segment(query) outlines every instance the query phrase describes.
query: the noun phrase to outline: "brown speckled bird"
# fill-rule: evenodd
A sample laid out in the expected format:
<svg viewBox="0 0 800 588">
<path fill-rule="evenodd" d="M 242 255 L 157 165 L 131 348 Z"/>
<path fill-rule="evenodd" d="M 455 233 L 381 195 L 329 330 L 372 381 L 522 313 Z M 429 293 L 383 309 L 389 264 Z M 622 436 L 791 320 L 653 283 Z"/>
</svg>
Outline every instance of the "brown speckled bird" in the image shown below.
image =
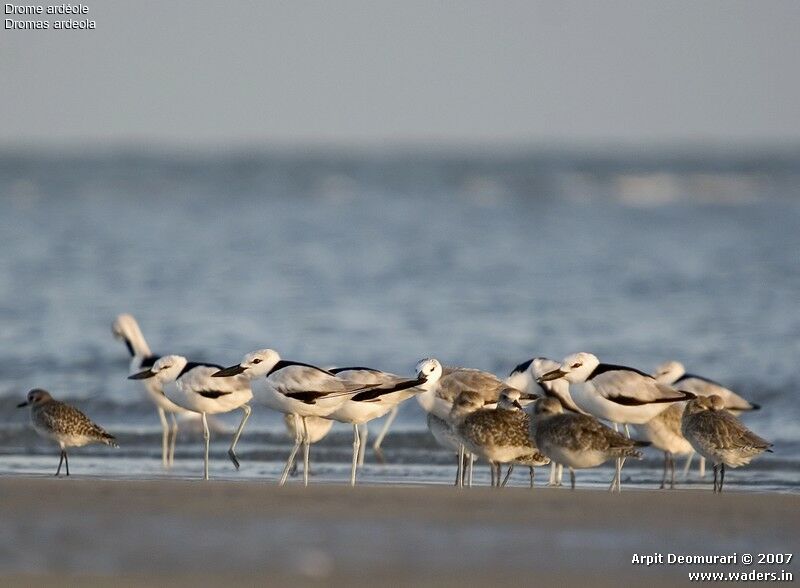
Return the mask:
<svg viewBox="0 0 800 588">
<path fill-rule="evenodd" d="M 521 392 L 512 388 L 506 388 L 500 394 L 500 398 L 497 409 L 483 408 L 484 400 L 482 396 L 470 391 L 462 392 L 457 398 L 451 413 L 457 434 L 462 441 L 466 450 L 489 462 L 493 470 L 493 478 L 497 486 L 502 486 L 500 472 L 501 464 L 522 463 L 530 467 L 549 464 L 549 459 L 540 454 L 528 436 L 529 416 L 521 410 L 519 402 Z"/>
<path fill-rule="evenodd" d="M 722 492 L 726 465 L 733 468 L 748 464 L 754 457 L 766 451 L 770 451 L 771 444 L 748 429 L 724 407 L 724 401 L 720 396 L 712 395 L 706 397 L 700 396 L 688 402 L 682 418 L 682 432 L 697 453 L 713 463 L 714 475 L 713 492 Z"/>
<path fill-rule="evenodd" d="M 610 459 L 628 457 L 641 458 L 642 454 L 635 448 L 647 446 L 651 443 L 631 440 L 608 427 L 592 416 L 574 413 L 565 413 L 562 404 L 555 398 L 542 398 L 536 402 L 530 432 L 541 452 L 553 461 L 570 467 L 571 487 L 575 488 L 575 469 L 589 468 L 598 466 Z"/>
<path fill-rule="evenodd" d="M 58 468 L 55 475 L 59 476 L 62 463 L 66 465 L 66 475 L 69 475 L 69 470 L 66 447 L 79 447 L 94 443 L 101 443 L 114 447 L 118 447 L 114 437 L 94 423 L 79 410 L 64 403 L 53 399 L 49 392 L 41 389 L 34 389 L 29 392 L 26 401 L 19 404 L 19 408 L 27 406 L 31 406 L 31 420 L 34 428 L 40 436 L 56 441 L 61 446 L 61 454 Z"/>
</svg>

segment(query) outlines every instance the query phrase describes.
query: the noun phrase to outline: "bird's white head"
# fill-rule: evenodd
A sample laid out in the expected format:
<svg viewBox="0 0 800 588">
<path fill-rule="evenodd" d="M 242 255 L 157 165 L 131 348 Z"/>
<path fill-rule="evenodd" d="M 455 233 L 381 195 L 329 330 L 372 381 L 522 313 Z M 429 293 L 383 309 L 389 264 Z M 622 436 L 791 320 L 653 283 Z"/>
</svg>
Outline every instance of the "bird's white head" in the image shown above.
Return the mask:
<svg viewBox="0 0 800 588">
<path fill-rule="evenodd" d="M 599 360 L 595 355 L 585 352 L 579 352 L 566 357 L 562 362 L 558 368 L 546 373 L 539 377 L 539 382 L 544 382 L 560 378 L 564 378 L 571 383 L 578 383 L 586 381 L 591 374 L 599 364 Z"/>
<path fill-rule="evenodd" d="M 131 356 L 141 356 L 145 357 L 151 355 L 150 349 L 145 339 L 135 318 L 129 314 L 119 314 L 112 325 L 112 335 L 125 343 Z"/>
<path fill-rule="evenodd" d="M 136 380 L 155 378 L 160 382 L 168 382 L 177 379 L 179 375 L 188 362 L 185 357 L 177 355 L 168 355 L 160 358 L 149 368 L 132 375 L 127 379 Z"/>
<path fill-rule="evenodd" d="M 211 375 L 214 377 L 229 377 L 241 374 L 251 380 L 269 373 L 281 359 L 279 354 L 275 350 L 269 349 L 256 350 L 245 355 L 240 363 L 220 370 Z"/>
<path fill-rule="evenodd" d="M 668 361 L 659 365 L 653 374 L 653 376 L 658 382 L 666 384 L 672 384 L 674 383 L 685 374 L 685 367 L 681 362 L 675 361 Z"/>
<path fill-rule="evenodd" d="M 438 382 L 442 375 L 443 368 L 441 364 L 438 360 L 431 358 L 426 358 L 421 360 L 416 364 L 415 368 L 418 380 L 424 380 L 418 387 L 426 391 L 428 389 Z"/>
<path fill-rule="evenodd" d="M 26 406 L 34 406 L 46 403 L 52 400 L 50 393 L 42 389 L 33 389 L 28 392 L 26 401 L 23 402 L 17 405 L 18 409 Z"/>
</svg>

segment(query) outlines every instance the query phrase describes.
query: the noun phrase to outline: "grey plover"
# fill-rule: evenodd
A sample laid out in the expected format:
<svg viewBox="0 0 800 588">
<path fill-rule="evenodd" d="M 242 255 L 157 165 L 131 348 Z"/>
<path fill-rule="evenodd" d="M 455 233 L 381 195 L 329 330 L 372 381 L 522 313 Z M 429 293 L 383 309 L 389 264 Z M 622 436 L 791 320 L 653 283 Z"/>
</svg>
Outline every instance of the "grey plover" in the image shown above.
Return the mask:
<svg viewBox="0 0 800 588">
<path fill-rule="evenodd" d="M 342 406 L 347 400 L 360 392 L 365 392 L 376 387 L 351 383 L 325 369 L 306 363 L 283 360 L 275 350 L 264 349 L 246 354 L 240 363 L 218 371 L 212 376 L 220 378 L 242 375 L 250 381 L 250 387 L 258 399 L 271 408 L 285 414 L 295 414 L 301 419 L 302 429 L 296 438 L 278 484 L 284 485 L 301 443 L 304 450 L 304 484 L 308 485 L 308 472 L 310 452 L 310 443 L 305 419 L 310 416 L 326 417 Z M 419 376 L 421 381 L 433 375 L 427 372 Z M 426 366 L 427 371 L 433 366 Z"/>
<path fill-rule="evenodd" d="M 682 417 L 685 407 L 685 403 L 674 403 L 658 415 L 643 425 L 634 426 L 640 437 L 651 442 L 653 447 L 664 452 L 664 469 L 660 488 L 665 489 L 669 472 L 669 485 L 672 490 L 675 486 L 675 456 L 692 454 L 694 450 L 689 442 L 683 435 L 681 428 Z"/>
<path fill-rule="evenodd" d="M 693 398 L 693 394 L 679 391 L 658 382 L 650 375 L 631 367 L 600 363 L 599 359 L 591 353 L 581 352 L 566 357 L 557 369 L 547 373 L 540 378 L 542 382 L 563 378 L 571 383 L 570 393 L 573 400 L 580 409 L 598 418 L 624 425 L 626 436 L 630 437 L 628 424 L 644 424 L 668 407 L 670 403 L 678 402 Z M 624 461 L 621 457 L 617 462 L 617 472 L 610 488 L 620 490 L 621 467 Z"/>
<path fill-rule="evenodd" d="M 713 463 L 714 475 L 713 491 L 722 493 L 726 466 L 734 468 L 748 464 L 753 458 L 766 451 L 771 452 L 771 444 L 748 429 L 734 416 L 724 408 L 724 400 L 716 395 L 702 396 L 688 402 L 682 418 L 682 433 L 698 453 Z"/>
<path fill-rule="evenodd" d="M 496 486 L 501 486 L 501 464 L 525 463 L 527 466 L 548 464 L 549 460 L 540 454 L 529 438 L 529 416 L 521 410 L 519 402 L 520 391 L 507 387 L 500 395 L 500 404 L 494 409 L 484 408 L 484 398 L 474 391 L 463 391 L 456 399 L 451 412 L 451 417 L 455 430 L 467 451 L 487 461 L 492 469 L 492 478 Z"/>
<path fill-rule="evenodd" d="M 188 413 L 185 409 L 171 402 L 165 395 L 157 381 L 150 379 L 143 382 L 144 389 L 148 397 L 156 407 L 162 428 L 162 465 L 167 469 L 174 463 L 174 454 L 178 431 L 178 423 L 175 414 Z M 138 373 L 144 369 L 151 367 L 160 356 L 152 353 L 135 318 L 129 314 L 120 314 L 113 323 L 112 330 L 113 336 L 124 342 L 131 356 L 129 368 L 129 375 Z M 172 422 L 168 423 L 167 414 Z"/>
<path fill-rule="evenodd" d="M 715 381 L 706 377 L 686 372 L 685 365 L 677 361 L 668 361 L 659 365 L 653 374 L 657 381 L 691 392 L 698 396 L 708 396 L 714 394 L 721 397 L 724 401 L 726 409 L 736 416 L 740 416 L 743 413 L 760 409 L 760 405 L 750 402 L 735 392 Z M 694 451 L 690 451 L 684 470 L 684 477 L 688 474 Z M 705 475 L 705 458 L 700 457 L 699 474 L 702 479 Z"/>
<path fill-rule="evenodd" d="M 28 393 L 26 401 L 18 404 L 19 408 L 30 406 L 31 421 L 36 432 L 41 436 L 56 441 L 61 449 L 60 460 L 55 476 L 59 475 L 63 462 L 66 469 L 66 476 L 70 475 L 66 448 L 71 447 L 81 447 L 89 444 L 100 443 L 117 448 L 116 438 L 94 423 L 79 410 L 67 404 L 53 399 L 49 392 L 42 389 L 33 389 Z"/>
<path fill-rule="evenodd" d="M 167 355 L 159 359 L 150 367 L 128 378 L 136 380 L 155 379 L 168 399 L 175 404 L 191 412 L 200 414 L 203 425 L 205 446 L 204 457 L 204 479 L 209 480 L 209 459 L 210 437 L 207 415 L 225 413 L 238 409 L 243 410 L 243 415 L 227 454 L 237 470 L 240 466 L 235 450 L 240 436 L 251 413 L 251 408 L 248 403 L 252 398 L 252 393 L 247 379 L 239 377 L 226 380 L 213 379 L 211 375 L 223 368 L 219 365 L 206 363 L 189 362 L 185 357 L 177 355 Z"/>
<path fill-rule="evenodd" d="M 641 458 L 642 454 L 636 448 L 647 446 L 648 442 L 631 440 L 603 424 L 597 419 L 591 416 L 569 412 L 565 412 L 559 401 L 554 398 L 543 398 L 535 402 L 530 432 L 540 452 L 551 459 L 568 467 L 570 471 L 571 489 L 575 488 L 575 469 L 591 468 L 600 465 L 610 459 L 626 457 Z"/>
</svg>

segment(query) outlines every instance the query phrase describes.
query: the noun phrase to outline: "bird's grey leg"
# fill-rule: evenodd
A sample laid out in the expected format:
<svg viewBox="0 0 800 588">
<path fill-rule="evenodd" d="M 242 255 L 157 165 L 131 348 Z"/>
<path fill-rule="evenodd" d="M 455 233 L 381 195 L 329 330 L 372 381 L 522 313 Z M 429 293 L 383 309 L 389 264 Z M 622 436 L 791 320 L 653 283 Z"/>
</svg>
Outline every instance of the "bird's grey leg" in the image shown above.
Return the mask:
<svg viewBox="0 0 800 588">
<path fill-rule="evenodd" d="M 209 457 L 210 437 L 210 433 L 207 421 L 207 417 L 205 412 L 201 413 L 203 428 L 203 432 L 205 444 L 204 463 L 204 479 L 207 480 L 209 479 Z"/>
<path fill-rule="evenodd" d="M 470 453 L 468 461 L 468 487 L 472 489 L 473 481 L 473 473 L 475 457 L 472 453 L 471 455 Z"/>
<path fill-rule="evenodd" d="M 490 465 L 491 475 L 491 487 L 495 487 L 495 470 L 493 462 L 490 462 L 489 465 Z"/>
<path fill-rule="evenodd" d="M 55 475 L 56 477 L 59 476 L 62 465 L 64 459 L 65 453 L 64 449 L 62 447 L 60 454 L 60 458 L 59 463 L 56 474 Z"/>
<path fill-rule="evenodd" d="M 534 487 L 534 481 L 535 471 L 533 466 L 529 466 L 530 474 L 530 488 L 533 489 Z"/>
<path fill-rule="evenodd" d="M 663 474 L 660 489 L 664 489 L 666 485 L 667 474 L 668 468 L 669 452 L 665 451 L 664 454 L 664 461 Z"/>
<path fill-rule="evenodd" d="M 691 464 L 695 453 L 694 451 L 691 451 L 688 457 L 684 467 L 682 473 L 683 478 L 686 479 L 688 476 L 690 469 Z"/>
<path fill-rule="evenodd" d="M 162 427 L 162 465 L 165 469 L 169 467 L 168 451 L 169 439 L 169 429 L 164 409 L 157 406 L 157 410 Z"/>
<path fill-rule="evenodd" d="M 388 415 L 383 426 L 373 444 L 373 450 L 378 461 L 381 464 L 385 463 L 383 452 L 381 448 L 382 443 L 390 428 L 398 413 L 399 406 L 395 406 Z"/>
<path fill-rule="evenodd" d="M 571 490 L 575 490 L 575 474 L 574 469 L 571 467 L 569 468 L 571 485 Z"/>
<path fill-rule="evenodd" d="M 174 464 L 174 455 L 178 431 L 178 424 L 176 416 L 174 412 L 170 413 L 171 418 L 170 439 L 170 445 L 168 455 L 168 463 L 170 467 Z"/>
<path fill-rule="evenodd" d="M 615 491 L 621 492 L 621 474 L 622 460 L 618 458 L 616 462 L 615 475 L 609 488 L 610 493 Z"/>
<path fill-rule="evenodd" d="M 724 483 L 725 471 L 725 463 L 723 462 L 720 467 L 720 476 L 719 489 L 719 493 L 722 493 Z"/>
<path fill-rule="evenodd" d="M 353 426 L 354 439 L 353 444 L 353 449 L 350 484 L 351 486 L 355 486 L 356 480 L 356 474 L 358 463 L 359 452 L 361 445 L 359 435 L 359 427 L 356 423 Z"/>
<path fill-rule="evenodd" d="M 244 414 L 235 434 L 228 452 L 229 457 L 238 471 L 240 465 L 235 450 L 237 444 L 244 427 L 250 415 L 252 410 L 250 406 L 245 404 L 240 407 L 243 410 Z"/>
<path fill-rule="evenodd" d="M 715 493 L 717 492 L 718 472 L 718 466 L 714 463 L 713 470 L 714 474 L 713 485 L 713 492 Z"/>
<path fill-rule="evenodd" d="M 505 487 L 511 474 L 512 473 L 514 468 L 514 463 L 510 463 L 507 472 L 500 486 L 501 487 Z"/>
<path fill-rule="evenodd" d="M 69 469 L 68 456 L 66 451 L 64 448 L 64 463 L 66 472 L 66 476 L 70 476 Z"/>
<path fill-rule="evenodd" d="M 497 463 L 496 461 L 495 466 L 497 470 L 496 479 L 497 488 L 500 488 L 501 486 L 502 470 L 501 465 L 498 461 Z"/>
<path fill-rule="evenodd" d="M 307 428 L 307 424 L 306 417 L 302 417 L 303 433 L 304 464 L 304 470 L 303 474 L 304 480 L 304 486 L 308 485 L 309 466 L 310 448 L 310 440 Z"/>
<path fill-rule="evenodd" d="M 302 434 L 298 415 L 292 414 L 295 421 L 294 431 L 295 429 L 295 441 L 278 484 L 282 486 L 285 484 L 291 468 L 294 463 L 296 455 L 302 441 Z"/>
<path fill-rule="evenodd" d="M 699 475 L 702 480 L 705 477 L 706 473 L 706 461 L 704 457 L 700 456 L 699 469 Z"/>
<path fill-rule="evenodd" d="M 609 488 L 609 491 L 612 492 L 616 489 L 617 486 L 618 474 L 621 469 L 621 462 L 620 458 L 616 458 L 616 468 L 615 475 Z M 615 432 L 619 432 L 618 424 L 614 421 L 613 426 Z"/>
<path fill-rule="evenodd" d="M 669 454 L 670 460 L 670 489 L 674 490 L 675 486 L 675 456 L 671 453 Z"/>
<path fill-rule="evenodd" d="M 464 475 L 464 471 L 463 469 L 464 465 L 464 461 L 465 449 L 462 443 L 459 446 L 458 460 L 457 481 L 457 487 L 463 488 Z"/>
<path fill-rule="evenodd" d="M 366 423 L 359 425 L 360 429 L 359 434 L 359 442 L 358 461 L 357 463 L 358 467 L 363 467 L 365 459 L 365 454 L 367 446 L 368 434 L 368 426 Z"/>
</svg>

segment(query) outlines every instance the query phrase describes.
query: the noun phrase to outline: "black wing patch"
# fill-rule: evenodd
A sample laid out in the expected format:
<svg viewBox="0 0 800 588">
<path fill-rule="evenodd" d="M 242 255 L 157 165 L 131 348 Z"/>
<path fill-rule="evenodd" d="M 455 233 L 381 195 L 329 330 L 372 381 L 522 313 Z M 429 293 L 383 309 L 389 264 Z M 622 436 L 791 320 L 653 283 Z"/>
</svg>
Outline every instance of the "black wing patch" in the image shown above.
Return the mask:
<svg viewBox="0 0 800 588">
<path fill-rule="evenodd" d="M 536 358 L 532 358 L 518 365 L 513 369 L 509 375 L 513 375 L 515 373 L 520 373 L 525 372 Z"/>
<path fill-rule="evenodd" d="M 187 362 L 186 366 L 182 370 L 177 376 L 178 378 L 185 374 L 192 369 L 199 367 L 208 367 L 215 368 L 219 370 L 225 369 L 223 366 L 211 363 L 201 362 Z"/>
<path fill-rule="evenodd" d="M 719 386 L 725 389 L 725 386 L 711 379 L 694 374 L 686 373 L 677 380 L 676 380 L 675 384 L 684 381 L 688 379 L 697 379 L 713 385 Z"/>
<path fill-rule="evenodd" d="M 383 395 L 416 387 L 423 382 L 419 380 L 409 380 L 398 383 L 394 386 L 388 388 L 376 387 L 354 395 L 351 400 L 358 402 L 363 402 L 377 399 Z"/>
<path fill-rule="evenodd" d="M 285 393 L 284 396 L 300 401 L 306 404 L 315 404 L 317 399 L 327 396 L 329 393 L 322 392 L 308 391 L 302 391 L 298 392 L 293 392 Z"/>
<path fill-rule="evenodd" d="M 310 364 L 299 362 L 288 361 L 284 360 L 280 360 L 273 367 L 267 375 L 267 377 L 281 369 L 291 366 L 298 366 L 310 368 L 319 371 L 328 375 L 336 375 L 329 371 Z"/>
<path fill-rule="evenodd" d="M 232 393 L 231 391 L 222 391 L 206 390 L 196 392 L 201 396 L 211 399 L 216 399 L 222 396 L 228 395 Z"/>
<path fill-rule="evenodd" d="M 636 373 L 649 379 L 654 379 L 651 375 L 631 367 L 610 364 L 600 363 L 586 380 L 590 380 L 604 373 L 612 371 L 628 371 Z"/>
<path fill-rule="evenodd" d="M 624 396 L 608 397 L 607 400 L 626 406 L 638 406 L 650 404 L 669 403 L 677 402 L 691 399 L 696 397 L 693 393 L 677 390 L 676 392 L 683 395 L 678 397 L 660 398 L 655 400 L 645 401 L 630 397 Z"/>
<path fill-rule="evenodd" d="M 140 363 L 140 368 L 148 368 L 153 366 L 154 364 L 161 356 L 155 355 L 151 355 L 142 359 Z"/>
<path fill-rule="evenodd" d="M 338 374 L 345 371 L 366 371 L 374 373 L 380 373 L 380 370 L 372 368 L 359 366 L 357 367 L 344 367 L 334 368 L 328 371 L 333 374 Z"/>
</svg>

